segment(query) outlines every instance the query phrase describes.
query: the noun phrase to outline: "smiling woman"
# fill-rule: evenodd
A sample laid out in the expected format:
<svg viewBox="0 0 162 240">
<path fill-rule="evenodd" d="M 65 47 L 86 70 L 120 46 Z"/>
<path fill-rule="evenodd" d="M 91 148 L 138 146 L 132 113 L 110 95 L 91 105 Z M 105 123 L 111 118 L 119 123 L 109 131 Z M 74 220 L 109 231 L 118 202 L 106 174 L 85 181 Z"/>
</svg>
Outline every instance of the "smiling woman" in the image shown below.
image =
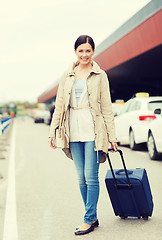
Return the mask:
<svg viewBox="0 0 162 240">
<path fill-rule="evenodd" d="M 105 157 L 110 143 L 115 152 L 117 148 L 115 133 L 114 119 L 107 75 L 103 70 L 101 70 L 97 63 L 92 60 L 95 50 L 95 45 L 93 40 L 90 36 L 82 35 L 75 41 L 74 50 L 77 57 L 77 62 L 74 62 L 70 68 L 65 73 L 59 85 L 56 99 L 55 110 L 50 127 L 49 140 L 50 147 L 54 149 L 56 148 L 55 139 L 55 133 L 57 128 L 59 127 L 62 140 L 62 148 L 68 157 L 74 160 L 74 163 L 77 171 L 80 190 L 85 208 L 84 222 L 81 227 L 75 231 L 75 235 L 81 235 L 86 234 L 94 230 L 99 224 L 97 217 L 97 206 L 99 194 L 99 182 L 98 175 L 100 162 L 104 162 L 106 159 Z"/>
<path fill-rule="evenodd" d="M 91 62 L 92 57 L 94 54 L 95 50 L 95 46 L 94 42 L 92 38 L 86 35 L 81 35 L 76 41 L 74 47 L 76 55 L 80 64 L 76 67 L 75 72 L 76 79 L 87 79 L 87 78 L 90 73 L 92 67 Z"/>
<path fill-rule="evenodd" d="M 76 54 L 78 58 L 78 60 L 80 60 L 83 65 L 85 63 L 86 64 L 90 63 L 92 57 L 94 53 L 94 51 L 89 43 L 84 43 L 86 44 L 81 44 L 75 51 Z"/>
</svg>

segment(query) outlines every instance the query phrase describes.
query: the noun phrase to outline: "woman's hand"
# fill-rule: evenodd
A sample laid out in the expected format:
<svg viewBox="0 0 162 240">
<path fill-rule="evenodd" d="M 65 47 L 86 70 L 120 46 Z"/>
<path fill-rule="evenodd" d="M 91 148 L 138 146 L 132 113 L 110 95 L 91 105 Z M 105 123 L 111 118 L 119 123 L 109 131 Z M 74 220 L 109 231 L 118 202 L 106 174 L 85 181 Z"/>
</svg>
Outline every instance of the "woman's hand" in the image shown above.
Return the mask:
<svg viewBox="0 0 162 240">
<path fill-rule="evenodd" d="M 55 140 L 55 138 L 53 137 L 49 137 L 49 144 L 51 148 L 56 149 Z"/>
<path fill-rule="evenodd" d="M 116 153 L 118 146 L 116 142 L 111 142 L 111 148 L 113 148 Z"/>
</svg>

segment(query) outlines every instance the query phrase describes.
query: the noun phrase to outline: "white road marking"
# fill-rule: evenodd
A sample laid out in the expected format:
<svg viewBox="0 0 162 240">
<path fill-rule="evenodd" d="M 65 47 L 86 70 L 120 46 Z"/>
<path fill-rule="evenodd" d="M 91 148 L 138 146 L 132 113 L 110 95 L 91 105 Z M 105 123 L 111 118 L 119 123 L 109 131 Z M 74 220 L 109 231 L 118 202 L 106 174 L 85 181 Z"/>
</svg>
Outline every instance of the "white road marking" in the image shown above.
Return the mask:
<svg viewBox="0 0 162 240">
<path fill-rule="evenodd" d="M 13 125 L 12 133 L 11 137 L 11 141 L 9 157 L 8 179 L 6 204 L 5 215 L 4 225 L 3 240 L 18 240 L 17 222 L 16 207 L 16 198 L 15 179 L 15 155 L 16 135 L 16 122 L 14 122 Z"/>
</svg>

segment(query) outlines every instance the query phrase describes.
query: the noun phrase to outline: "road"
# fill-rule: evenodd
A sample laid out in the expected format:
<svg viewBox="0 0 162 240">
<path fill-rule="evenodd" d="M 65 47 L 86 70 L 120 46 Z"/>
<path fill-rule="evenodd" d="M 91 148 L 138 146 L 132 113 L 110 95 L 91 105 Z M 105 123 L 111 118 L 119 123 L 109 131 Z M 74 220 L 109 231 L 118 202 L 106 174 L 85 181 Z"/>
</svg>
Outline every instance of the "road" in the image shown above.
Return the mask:
<svg viewBox="0 0 162 240">
<path fill-rule="evenodd" d="M 12 228 L 17 225 L 17 239 L 13 237 L 13 240 L 72 240 L 78 237 L 74 235 L 75 227 L 81 224 L 84 213 L 83 206 L 77 182 L 77 177 L 73 163 L 70 159 L 68 159 L 60 149 L 52 150 L 48 145 L 48 133 L 49 127 L 44 124 L 34 124 L 32 119 L 17 119 L 15 123 L 16 133 L 15 160 L 15 193 L 16 201 L 15 205 L 16 213 L 16 225 L 12 224 Z M 106 190 L 104 181 L 107 170 L 109 167 L 107 162 L 100 165 L 100 195 L 98 207 L 98 215 L 100 226 L 93 232 L 84 236 L 80 236 L 81 239 L 98 240 L 113 240 L 124 239 L 141 240 L 145 239 L 150 240 L 162 240 L 162 172 L 162 161 L 151 161 L 148 156 L 147 152 L 133 151 L 125 147 L 121 147 L 124 153 L 126 164 L 128 168 L 146 168 L 148 174 L 153 196 L 154 204 L 153 216 L 147 221 L 131 218 L 122 220 L 114 215 L 108 195 Z M 7 185 L 6 181 L 0 182 L 0 240 L 10 240 L 10 238 L 4 239 L 3 233 L 5 225 L 4 222 L 7 197 Z M 121 164 L 117 154 L 113 153 L 112 160 L 115 168 L 121 168 Z M 13 218 L 11 214 L 9 218 Z"/>
</svg>

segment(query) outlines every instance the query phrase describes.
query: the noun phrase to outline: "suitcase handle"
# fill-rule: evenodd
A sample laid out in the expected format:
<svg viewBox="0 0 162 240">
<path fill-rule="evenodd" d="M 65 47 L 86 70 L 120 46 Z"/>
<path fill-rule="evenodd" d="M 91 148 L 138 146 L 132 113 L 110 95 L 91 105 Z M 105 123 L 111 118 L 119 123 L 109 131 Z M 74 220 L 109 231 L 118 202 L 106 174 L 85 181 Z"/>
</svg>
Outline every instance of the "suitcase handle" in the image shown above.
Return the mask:
<svg viewBox="0 0 162 240">
<path fill-rule="evenodd" d="M 123 169 L 121 169 L 115 172 L 117 173 L 115 174 L 120 175 L 125 175 L 125 170 Z M 133 171 L 131 170 L 127 170 L 128 175 L 134 174 L 133 173 Z"/>
<path fill-rule="evenodd" d="M 118 149 L 117 149 L 117 153 L 118 151 L 121 157 L 122 161 L 122 162 L 124 169 L 128 184 L 118 184 L 116 178 L 115 179 L 115 174 L 113 169 L 109 155 L 110 150 L 111 151 L 115 152 L 114 151 L 116 152 L 113 148 L 112 148 L 108 149 L 108 151 L 107 156 L 109 164 L 112 174 L 115 184 L 116 188 L 125 188 L 129 187 L 127 188 L 132 188 L 128 174 L 128 171 L 127 171 L 124 159 L 122 150 Z"/>
</svg>

